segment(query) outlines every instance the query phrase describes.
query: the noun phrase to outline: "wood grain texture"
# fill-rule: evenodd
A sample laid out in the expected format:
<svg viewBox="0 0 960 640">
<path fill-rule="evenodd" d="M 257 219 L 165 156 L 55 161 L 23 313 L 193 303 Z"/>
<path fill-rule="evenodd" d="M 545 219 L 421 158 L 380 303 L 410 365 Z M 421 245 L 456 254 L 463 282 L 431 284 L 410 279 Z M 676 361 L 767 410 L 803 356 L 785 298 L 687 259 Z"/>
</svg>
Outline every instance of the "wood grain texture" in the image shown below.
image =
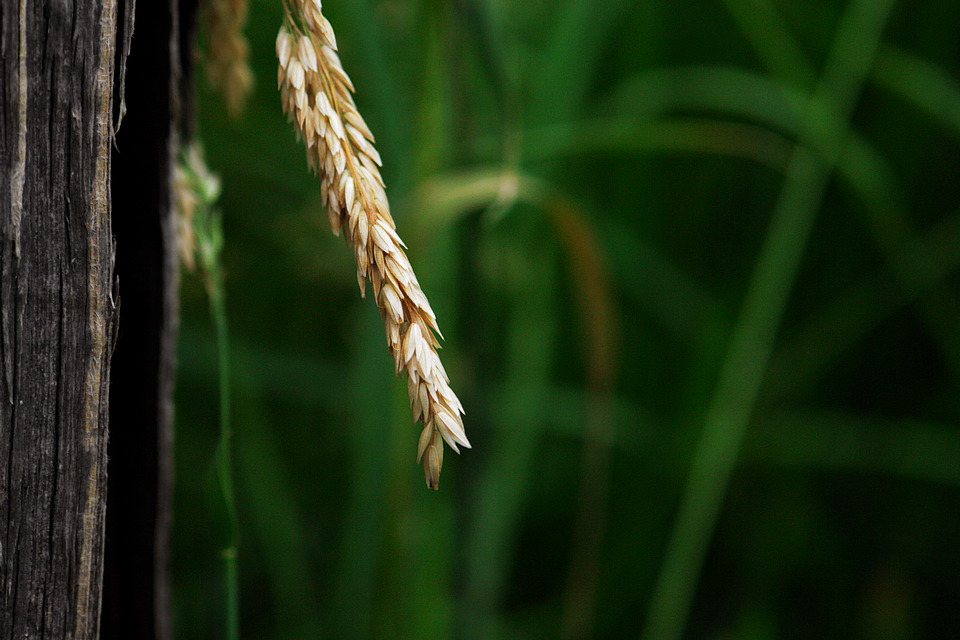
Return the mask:
<svg viewBox="0 0 960 640">
<path fill-rule="evenodd" d="M 103 556 L 109 363 L 115 317 L 110 209 L 110 147 L 112 143 L 116 16 L 115 0 L 11 0 L 0 3 L 0 331 L 0 589 L 0 638 L 97 638 Z"/>
</svg>

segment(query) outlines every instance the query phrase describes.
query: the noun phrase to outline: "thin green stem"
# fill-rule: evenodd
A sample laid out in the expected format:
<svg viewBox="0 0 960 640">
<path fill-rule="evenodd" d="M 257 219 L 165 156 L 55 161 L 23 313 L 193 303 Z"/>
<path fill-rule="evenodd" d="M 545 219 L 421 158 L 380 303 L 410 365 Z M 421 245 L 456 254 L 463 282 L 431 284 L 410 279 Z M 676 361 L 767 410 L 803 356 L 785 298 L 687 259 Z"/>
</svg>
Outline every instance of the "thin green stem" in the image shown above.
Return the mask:
<svg viewBox="0 0 960 640">
<path fill-rule="evenodd" d="M 226 606 L 226 639 L 231 640 L 239 639 L 239 595 L 238 562 L 239 525 L 236 507 L 232 468 L 232 433 L 230 423 L 229 344 L 223 282 L 218 251 L 215 259 L 204 265 L 207 270 L 207 286 L 210 311 L 216 334 L 219 379 L 220 433 L 216 458 L 216 473 L 228 520 L 228 534 L 227 543 L 221 554 L 224 562 L 224 571 Z"/>
<path fill-rule="evenodd" d="M 843 119 L 819 118 L 817 113 L 808 113 L 809 125 L 826 138 L 828 152 L 823 159 L 804 147 L 797 147 L 789 163 L 784 184 L 754 270 L 705 419 L 673 531 L 651 601 L 643 637 L 652 640 L 677 640 L 682 636 L 701 569 L 755 404 L 777 333 L 829 176 L 842 147 L 845 124 L 868 71 L 893 1 L 853 0 L 837 31 L 834 46 L 817 92 L 822 100 L 831 102 Z"/>
<path fill-rule="evenodd" d="M 217 348 L 217 365 L 219 377 L 219 438 L 215 459 L 215 471 L 227 519 L 226 543 L 220 554 L 224 563 L 224 581 L 226 604 L 225 637 L 229 640 L 239 640 L 239 591 L 238 568 L 239 525 L 234 491 L 230 417 L 231 411 L 228 327 L 221 259 L 223 243 L 222 219 L 214 207 L 220 193 L 219 179 L 207 170 L 200 145 L 192 145 L 184 150 L 181 166 L 177 169 L 183 172 L 192 195 L 191 220 L 195 237 L 194 253 L 198 259 L 207 293 L 210 314 L 214 325 Z"/>
</svg>

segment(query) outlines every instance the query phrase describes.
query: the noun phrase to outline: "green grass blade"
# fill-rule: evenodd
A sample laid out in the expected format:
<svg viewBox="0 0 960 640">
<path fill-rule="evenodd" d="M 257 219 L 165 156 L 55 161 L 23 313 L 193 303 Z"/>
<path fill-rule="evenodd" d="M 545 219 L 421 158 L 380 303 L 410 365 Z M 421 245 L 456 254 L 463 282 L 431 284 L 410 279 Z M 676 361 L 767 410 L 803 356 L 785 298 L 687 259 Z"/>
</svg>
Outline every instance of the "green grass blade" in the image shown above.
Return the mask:
<svg viewBox="0 0 960 640">
<path fill-rule="evenodd" d="M 897 283 L 886 269 L 850 286 L 848 291 L 810 317 L 792 339 L 782 345 L 771 361 L 768 385 L 765 394 L 769 401 L 804 393 L 834 363 L 855 344 L 895 311 L 919 297 L 935 295 L 938 284 L 960 268 L 960 216 L 955 215 L 907 242 L 898 252 L 897 262 L 918 275 L 908 284 Z"/>
<path fill-rule="evenodd" d="M 798 147 L 787 170 L 784 186 L 774 212 L 718 379 L 716 390 L 709 404 L 674 529 L 652 599 L 643 636 L 651 640 L 674 640 L 680 638 L 689 612 L 700 571 L 761 384 L 776 335 L 832 166 L 819 161 L 808 151 Z M 863 82 L 893 2 L 851 1 L 835 38 L 834 46 L 819 92 L 836 103 L 839 113 L 848 114 Z M 834 133 L 838 158 L 841 131 L 827 128 L 825 134 Z"/>
<path fill-rule="evenodd" d="M 474 520 L 462 550 L 465 567 L 464 597 L 460 620 L 463 636 L 471 640 L 499 638 L 505 636 L 500 610 L 508 583 L 511 560 L 533 459 L 544 422 L 542 407 L 546 405 L 548 384 L 556 336 L 557 317 L 554 269 L 542 254 L 532 258 L 527 251 L 519 251 L 514 247 L 505 247 L 497 251 L 503 268 L 502 274 L 509 286 L 511 314 L 508 335 L 505 388 L 516 391 L 489 413 L 499 432 L 500 445 L 490 448 L 488 463 L 476 483 Z"/>
<path fill-rule="evenodd" d="M 551 160 L 583 154 L 642 154 L 651 153 L 717 155 L 750 159 L 780 172 L 785 169 L 792 146 L 789 140 L 780 134 L 755 125 L 726 122 L 702 118 L 668 118 L 646 121 L 631 117 L 610 117 L 530 130 L 524 135 L 525 145 L 530 150 L 524 153 L 529 160 Z"/>
<path fill-rule="evenodd" d="M 373 637 L 378 612 L 376 595 L 385 537 L 385 514 L 390 445 L 389 427 L 392 423 L 392 405 L 384 400 L 392 395 L 392 373 L 383 339 L 383 323 L 372 301 L 362 307 L 356 359 L 348 384 L 341 392 L 351 394 L 356 411 L 351 424 L 331 426 L 344 432 L 344 445 L 352 459 L 349 483 L 344 490 L 347 509 L 344 522 L 342 546 L 339 553 L 338 579 L 334 591 L 335 610 L 338 617 L 337 626 L 345 637 L 365 638 Z"/>
<path fill-rule="evenodd" d="M 880 419 L 871 416 L 825 413 L 784 413 L 772 417 L 758 426 L 746 443 L 745 453 L 752 461 L 800 468 L 825 468 L 845 471 L 852 470 L 890 475 L 960 488 L 960 467 L 955 463 L 960 455 L 960 442 L 955 425 L 937 424 L 917 421 Z"/>
<path fill-rule="evenodd" d="M 774 76 L 789 85 L 808 90 L 812 89 L 816 81 L 816 74 L 808 63 L 799 43 L 793 36 L 788 26 L 772 3 L 764 0 L 724 0 L 725 4 L 749 42 L 751 43 L 766 68 L 770 69 Z"/>
<path fill-rule="evenodd" d="M 244 416 L 242 438 L 238 438 L 236 449 L 242 494 L 258 547 L 247 554 L 260 553 L 269 572 L 270 595 L 276 614 L 276 637 L 305 639 L 321 637 L 321 607 L 325 604 L 317 587 L 319 581 L 311 568 L 309 554 L 310 542 L 316 539 L 305 523 L 296 500 L 295 485 L 279 441 L 283 426 L 275 424 L 266 410 L 262 389 L 269 387 L 262 381 L 266 371 L 256 360 L 249 360 L 235 352 L 235 379 L 244 392 L 237 395 L 236 407 L 238 414 Z"/>
<path fill-rule="evenodd" d="M 918 57 L 889 45 L 882 48 L 878 56 L 873 76 L 877 83 L 892 92 L 909 101 L 948 130 L 956 137 L 960 137 L 960 82 L 939 68 Z"/>
<path fill-rule="evenodd" d="M 599 3 L 589 0 L 570 0 L 556 5 L 557 15 L 543 55 L 529 81 L 529 96 L 533 104 L 528 122 L 548 124 L 570 120 L 579 109 L 596 68 L 598 57 L 604 49 L 603 44 L 621 14 L 631 4 L 625 0 L 611 0 Z"/>
</svg>

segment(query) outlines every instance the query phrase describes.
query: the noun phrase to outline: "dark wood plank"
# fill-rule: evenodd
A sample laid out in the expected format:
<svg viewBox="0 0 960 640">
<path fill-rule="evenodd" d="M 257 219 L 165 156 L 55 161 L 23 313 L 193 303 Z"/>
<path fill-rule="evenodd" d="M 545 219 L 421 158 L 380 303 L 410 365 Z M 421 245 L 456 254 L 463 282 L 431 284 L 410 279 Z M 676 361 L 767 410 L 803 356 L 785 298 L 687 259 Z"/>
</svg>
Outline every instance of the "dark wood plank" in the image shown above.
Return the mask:
<svg viewBox="0 0 960 640">
<path fill-rule="evenodd" d="M 96 638 L 98 633 L 104 528 L 109 364 L 115 309 L 113 303 L 113 251 L 110 216 L 110 157 L 116 25 L 115 0 L 9 0 L 0 5 L 0 259 L 0 525 L 0 638 Z"/>
</svg>

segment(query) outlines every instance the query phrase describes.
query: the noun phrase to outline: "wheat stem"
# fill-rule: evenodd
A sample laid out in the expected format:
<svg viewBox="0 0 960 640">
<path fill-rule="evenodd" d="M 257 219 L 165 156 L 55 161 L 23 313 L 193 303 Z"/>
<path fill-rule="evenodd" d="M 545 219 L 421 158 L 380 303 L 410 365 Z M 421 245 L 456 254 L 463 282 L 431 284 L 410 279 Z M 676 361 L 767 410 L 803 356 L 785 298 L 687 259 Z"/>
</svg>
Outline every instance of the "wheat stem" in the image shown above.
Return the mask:
<svg viewBox="0 0 960 640">
<path fill-rule="evenodd" d="M 227 535 L 220 555 L 224 563 L 225 615 L 225 637 L 229 640 L 237 640 L 240 634 L 239 619 L 239 583 L 238 552 L 240 535 L 233 476 L 229 346 L 225 291 L 221 259 L 223 236 L 221 217 L 214 207 L 220 193 L 220 180 L 208 170 L 200 144 L 191 144 L 183 150 L 181 161 L 175 166 L 173 186 L 178 222 L 178 243 L 183 265 L 192 271 L 198 262 L 206 287 L 210 314 L 215 327 L 219 381 L 219 437 L 215 458 L 215 471 L 227 522 Z"/>
</svg>

